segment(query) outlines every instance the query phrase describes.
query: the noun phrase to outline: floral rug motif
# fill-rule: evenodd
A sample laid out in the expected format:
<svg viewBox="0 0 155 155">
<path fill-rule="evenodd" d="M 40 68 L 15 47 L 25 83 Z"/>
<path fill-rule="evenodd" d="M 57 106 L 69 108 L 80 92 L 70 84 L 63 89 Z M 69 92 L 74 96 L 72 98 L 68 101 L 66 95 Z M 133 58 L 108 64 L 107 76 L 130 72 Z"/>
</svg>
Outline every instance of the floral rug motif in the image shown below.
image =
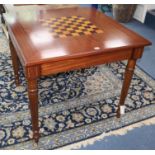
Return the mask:
<svg viewBox="0 0 155 155">
<path fill-rule="evenodd" d="M 125 103 L 126 109 L 126 114 L 119 119 L 116 118 L 116 111 L 119 99 L 121 89 L 125 66 L 124 62 L 119 62 L 106 65 L 102 65 L 85 69 L 78 70 L 67 72 L 45 77 L 41 77 L 38 81 L 39 95 L 39 122 L 41 137 L 38 146 L 33 146 L 31 119 L 28 104 L 27 86 L 22 67 L 20 71 L 20 77 L 21 85 L 18 87 L 15 86 L 12 65 L 7 41 L 3 35 L 0 35 L 0 149 L 53 149 L 87 139 L 94 136 L 132 124 L 151 117 L 155 116 L 155 81 L 138 68 L 137 67 L 133 77 L 128 96 Z"/>
</svg>

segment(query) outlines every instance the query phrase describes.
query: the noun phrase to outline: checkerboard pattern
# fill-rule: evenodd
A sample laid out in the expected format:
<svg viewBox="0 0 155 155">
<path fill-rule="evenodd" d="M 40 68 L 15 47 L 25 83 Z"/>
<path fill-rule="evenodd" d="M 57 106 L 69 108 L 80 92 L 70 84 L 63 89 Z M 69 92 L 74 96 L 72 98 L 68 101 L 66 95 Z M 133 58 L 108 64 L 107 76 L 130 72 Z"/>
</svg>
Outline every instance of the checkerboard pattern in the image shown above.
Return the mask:
<svg viewBox="0 0 155 155">
<path fill-rule="evenodd" d="M 87 35 L 103 33 L 103 30 L 99 29 L 99 28 L 83 17 L 79 16 L 68 16 L 70 17 L 66 17 L 54 18 L 44 19 L 40 20 L 42 26 L 47 27 L 48 29 L 55 38 L 65 38 L 69 36 L 76 36 Z"/>
</svg>

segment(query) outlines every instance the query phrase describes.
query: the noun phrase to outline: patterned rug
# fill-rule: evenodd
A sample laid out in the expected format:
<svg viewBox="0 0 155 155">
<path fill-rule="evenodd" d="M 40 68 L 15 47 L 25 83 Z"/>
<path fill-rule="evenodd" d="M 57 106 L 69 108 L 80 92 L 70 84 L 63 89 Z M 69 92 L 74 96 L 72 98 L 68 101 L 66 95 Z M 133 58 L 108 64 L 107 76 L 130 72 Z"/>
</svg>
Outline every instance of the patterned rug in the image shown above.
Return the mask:
<svg viewBox="0 0 155 155">
<path fill-rule="evenodd" d="M 20 71 L 20 75 L 21 85 L 17 88 L 14 82 L 14 78 L 8 44 L 6 39 L 3 34 L 0 34 L 0 149 L 55 149 L 66 145 L 71 144 L 96 136 L 105 132 L 116 130 L 120 128 L 155 116 L 155 81 L 137 67 L 134 75 L 132 81 L 127 99 L 125 103 L 126 109 L 126 114 L 119 119 L 116 118 L 116 113 L 123 77 L 125 66 L 125 62 L 121 62 L 84 69 L 78 70 L 40 78 L 38 83 L 39 93 L 39 122 L 41 137 L 38 146 L 33 145 L 32 136 L 32 129 L 28 104 L 27 86 L 22 67 Z"/>
</svg>

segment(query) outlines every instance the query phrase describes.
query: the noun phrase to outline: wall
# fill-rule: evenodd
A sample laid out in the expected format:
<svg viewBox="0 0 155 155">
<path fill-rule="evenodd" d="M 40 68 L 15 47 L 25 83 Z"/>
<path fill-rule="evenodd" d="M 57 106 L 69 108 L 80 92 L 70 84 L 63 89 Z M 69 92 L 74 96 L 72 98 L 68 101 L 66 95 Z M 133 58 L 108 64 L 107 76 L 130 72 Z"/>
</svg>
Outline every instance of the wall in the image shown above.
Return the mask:
<svg viewBox="0 0 155 155">
<path fill-rule="evenodd" d="M 146 14 L 147 12 L 147 10 L 155 9 L 155 4 L 138 4 L 137 7 L 136 12 L 135 10 L 134 18 L 143 23 L 144 23 Z"/>
</svg>

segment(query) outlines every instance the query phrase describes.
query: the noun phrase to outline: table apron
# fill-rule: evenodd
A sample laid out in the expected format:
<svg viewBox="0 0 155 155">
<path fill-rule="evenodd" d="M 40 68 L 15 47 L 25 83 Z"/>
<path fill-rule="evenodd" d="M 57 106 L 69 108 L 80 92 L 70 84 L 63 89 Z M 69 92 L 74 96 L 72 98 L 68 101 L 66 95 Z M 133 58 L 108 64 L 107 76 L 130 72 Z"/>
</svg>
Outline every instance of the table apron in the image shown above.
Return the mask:
<svg viewBox="0 0 155 155">
<path fill-rule="evenodd" d="M 46 75 L 53 74 L 66 71 L 70 71 L 71 70 L 84 68 L 93 66 L 107 63 L 114 62 L 122 60 L 130 59 L 132 55 L 132 49 L 128 49 L 130 50 L 122 51 L 118 51 L 103 53 L 95 55 L 85 56 L 86 57 L 75 58 L 64 60 L 52 62 L 45 63 L 40 66 L 41 71 L 41 75 Z"/>
</svg>

